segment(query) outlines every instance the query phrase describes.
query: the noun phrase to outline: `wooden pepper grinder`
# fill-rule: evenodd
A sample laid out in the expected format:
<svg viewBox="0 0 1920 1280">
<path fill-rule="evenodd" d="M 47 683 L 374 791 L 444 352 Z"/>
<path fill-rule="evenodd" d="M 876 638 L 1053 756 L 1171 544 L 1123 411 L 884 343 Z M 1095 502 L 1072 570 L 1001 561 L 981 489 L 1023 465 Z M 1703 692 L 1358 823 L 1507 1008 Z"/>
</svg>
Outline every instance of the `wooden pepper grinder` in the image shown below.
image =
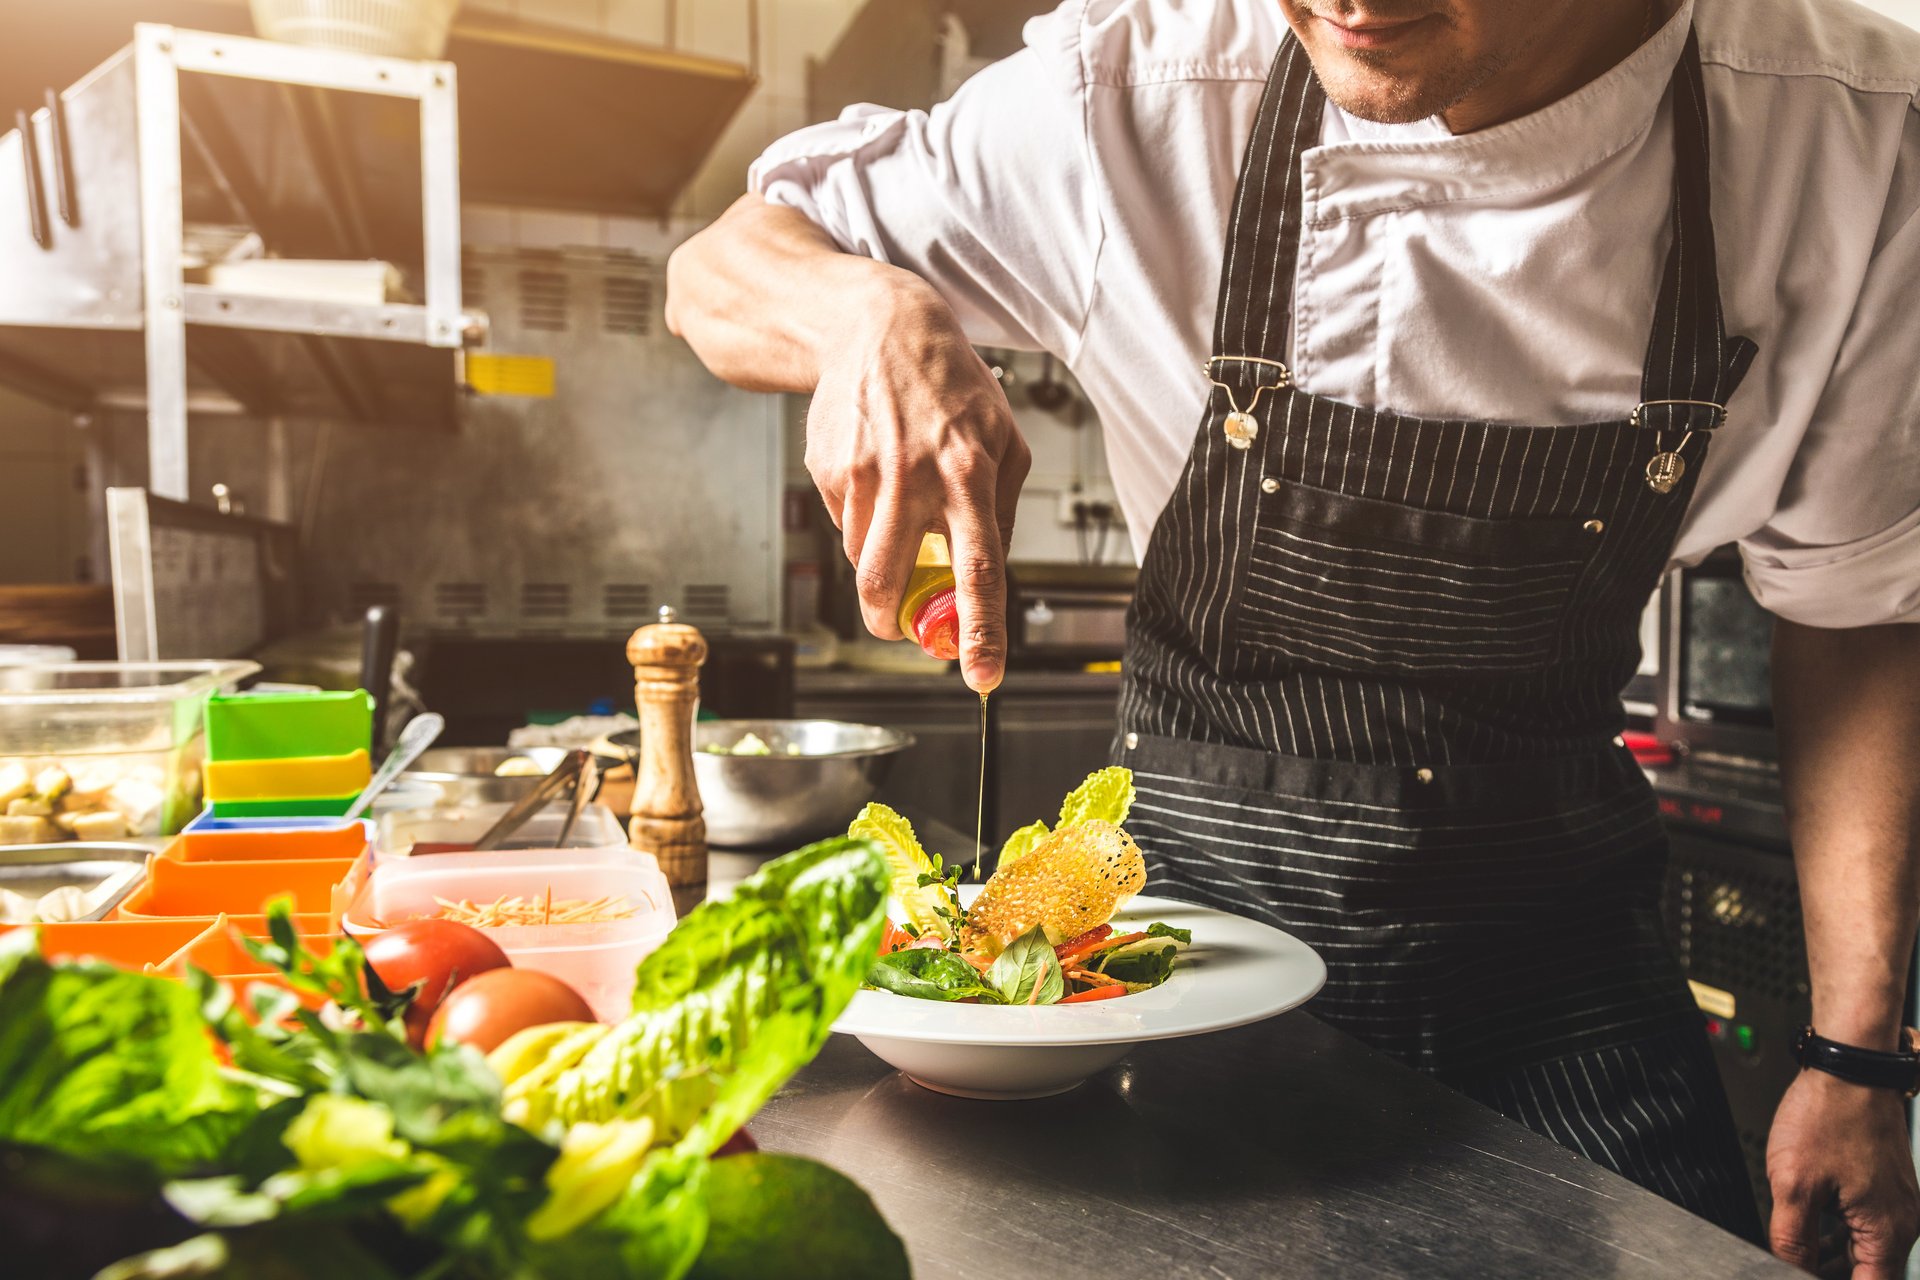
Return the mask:
<svg viewBox="0 0 1920 1280">
<path fill-rule="evenodd" d="M 640 757 L 637 764 L 629 830 L 629 846 L 655 855 L 672 889 L 676 911 L 682 918 L 705 899 L 708 883 L 708 853 L 703 809 L 693 772 L 692 729 L 698 701 L 698 673 L 708 654 L 708 645 L 698 628 L 674 621 L 674 610 L 663 605 L 658 623 L 641 626 L 629 640 L 626 653 L 635 673 L 635 697 L 640 726 Z"/>
</svg>

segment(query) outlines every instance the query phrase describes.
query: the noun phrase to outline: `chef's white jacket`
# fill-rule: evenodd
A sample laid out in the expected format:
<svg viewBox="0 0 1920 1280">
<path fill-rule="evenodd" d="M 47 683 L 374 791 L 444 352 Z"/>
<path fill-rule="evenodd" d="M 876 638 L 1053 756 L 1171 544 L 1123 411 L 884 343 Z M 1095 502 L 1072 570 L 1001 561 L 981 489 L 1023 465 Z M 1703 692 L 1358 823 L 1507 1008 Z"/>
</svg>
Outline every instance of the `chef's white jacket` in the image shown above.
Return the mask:
<svg viewBox="0 0 1920 1280">
<path fill-rule="evenodd" d="M 1673 556 L 1684 563 L 1737 541 L 1756 596 L 1779 615 L 1817 626 L 1857 626 L 1920 617 L 1920 35 L 1843 0 L 1690 0 L 1624 63 L 1558 103 L 1494 128 L 1454 137 L 1440 120 L 1385 127 L 1326 107 L 1320 144 L 1302 157 L 1303 233 L 1294 288 L 1293 374 L 1310 393 L 1416 415 L 1537 423 L 1623 418 L 1635 402 L 1663 255 L 1674 170 L 1668 82 L 1690 22 L 1697 24 L 1710 109 L 1713 216 L 1728 329 L 1757 341 L 1759 354 L 1715 439 Z M 980 72 L 929 114 L 862 106 L 778 141 L 752 168 L 751 188 L 810 217 L 843 248 L 915 271 L 949 300 L 976 344 L 1050 350 L 1068 362 L 1099 414 L 1117 492 L 1139 553 L 1186 460 L 1207 389 L 1203 376 L 1237 168 L 1283 25 L 1277 0 L 1071 0 L 1027 25 L 1024 50 Z"/>
</svg>

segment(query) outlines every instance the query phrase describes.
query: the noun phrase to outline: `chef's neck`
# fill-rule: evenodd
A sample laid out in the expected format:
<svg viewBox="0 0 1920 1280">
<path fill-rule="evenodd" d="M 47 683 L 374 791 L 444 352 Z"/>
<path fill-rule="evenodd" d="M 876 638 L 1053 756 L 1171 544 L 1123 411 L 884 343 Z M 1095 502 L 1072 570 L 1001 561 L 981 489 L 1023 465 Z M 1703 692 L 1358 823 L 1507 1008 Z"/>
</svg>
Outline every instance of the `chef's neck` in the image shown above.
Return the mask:
<svg viewBox="0 0 1920 1280">
<path fill-rule="evenodd" d="M 1573 93 L 1623 61 L 1671 15 L 1681 0 L 1282 0 L 1282 9 L 1333 102 L 1350 115 L 1382 123 L 1406 123 L 1438 116 L 1455 135 L 1473 132 L 1527 115 Z"/>
<path fill-rule="evenodd" d="M 1575 92 L 1612 69 L 1633 53 L 1674 11 L 1668 0 L 1598 0 L 1570 5 L 1563 20 L 1550 31 L 1539 31 L 1528 49 L 1510 65 L 1439 114 L 1453 134 L 1465 134 L 1525 116 Z"/>
</svg>

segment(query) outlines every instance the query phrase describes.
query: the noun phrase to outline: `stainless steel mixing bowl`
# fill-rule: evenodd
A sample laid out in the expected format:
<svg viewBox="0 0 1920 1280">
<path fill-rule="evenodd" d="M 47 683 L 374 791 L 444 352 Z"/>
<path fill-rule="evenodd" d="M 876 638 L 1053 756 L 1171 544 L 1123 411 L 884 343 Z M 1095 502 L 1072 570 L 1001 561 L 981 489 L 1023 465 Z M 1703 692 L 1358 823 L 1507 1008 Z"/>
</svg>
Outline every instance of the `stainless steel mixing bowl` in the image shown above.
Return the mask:
<svg viewBox="0 0 1920 1280">
<path fill-rule="evenodd" d="M 560 747 L 513 748 L 503 747 L 435 747 L 423 752 L 412 768 L 398 775 L 393 789 L 405 793 L 417 791 L 433 796 L 435 805 L 455 807 L 516 801 L 529 792 L 566 754 Z M 508 760 L 529 759 L 539 772 L 525 775 L 496 776 L 495 770 Z"/>
<path fill-rule="evenodd" d="M 825 720 L 740 720 L 707 720 L 694 725 L 693 770 L 704 808 L 709 845 L 722 848 L 787 848 L 843 832 L 865 803 L 874 797 L 898 754 L 914 744 L 913 735 L 886 727 Z M 772 754 L 747 756 L 715 753 L 710 747 L 732 747 L 750 732 L 768 745 Z M 638 733 L 623 733 L 604 740 L 632 760 L 637 749 Z"/>
</svg>

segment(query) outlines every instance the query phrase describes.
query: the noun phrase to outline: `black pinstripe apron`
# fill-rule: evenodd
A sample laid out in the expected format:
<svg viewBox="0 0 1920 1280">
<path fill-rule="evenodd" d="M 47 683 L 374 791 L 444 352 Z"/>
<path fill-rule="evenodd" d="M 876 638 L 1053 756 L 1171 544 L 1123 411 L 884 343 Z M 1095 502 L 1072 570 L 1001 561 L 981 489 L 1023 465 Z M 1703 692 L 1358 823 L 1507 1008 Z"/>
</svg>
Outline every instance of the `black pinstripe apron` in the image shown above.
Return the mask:
<svg viewBox="0 0 1920 1280">
<path fill-rule="evenodd" d="M 1240 172 L 1222 277 L 1210 374 L 1216 381 L 1184 473 L 1150 538 L 1132 611 L 1117 757 L 1134 769 L 1140 794 L 1130 826 L 1147 855 L 1154 891 L 1267 918 L 1319 948 L 1331 970 L 1318 1015 L 1743 1235 L 1759 1229 L 1733 1129 L 1697 1014 L 1661 935 L 1656 908 L 1667 850 L 1650 787 L 1615 736 L 1624 724 L 1620 693 L 1638 665 L 1638 619 L 1665 566 L 1720 412 L 1755 353 L 1749 340 L 1724 334 L 1708 205 L 1707 121 L 1693 37 L 1671 80 L 1676 165 L 1671 234 L 1638 404 L 1613 421 L 1546 426 L 1416 418 L 1328 400 L 1287 385 L 1288 329 L 1301 215 L 1300 156 L 1318 142 L 1324 97 L 1306 56 L 1290 36 L 1277 56 Z M 1649 480 L 1650 463 L 1674 452 L 1685 468 L 1662 493 Z"/>
</svg>

